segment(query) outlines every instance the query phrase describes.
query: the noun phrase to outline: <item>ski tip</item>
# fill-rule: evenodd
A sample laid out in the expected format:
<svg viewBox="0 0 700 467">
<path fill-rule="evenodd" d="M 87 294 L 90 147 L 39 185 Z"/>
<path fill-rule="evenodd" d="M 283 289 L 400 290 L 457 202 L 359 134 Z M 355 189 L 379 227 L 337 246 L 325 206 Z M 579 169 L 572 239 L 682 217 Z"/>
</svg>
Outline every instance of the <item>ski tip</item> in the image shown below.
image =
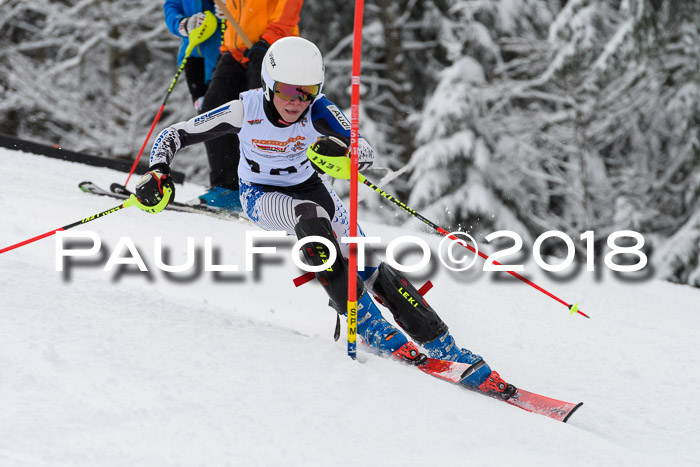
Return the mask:
<svg viewBox="0 0 700 467">
<path fill-rule="evenodd" d="M 93 185 L 94 184 L 90 181 L 84 181 L 80 183 L 79 182 L 79 187 L 82 191 L 87 192 L 89 191 L 89 187 Z"/>
<path fill-rule="evenodd" d="M 566 423 L 570 418 L 583 404 L 583 402 L 579 402 L 575 407 L 571 409 L 564 419 L 561 421 L 564 423 Z"/>
</svg>

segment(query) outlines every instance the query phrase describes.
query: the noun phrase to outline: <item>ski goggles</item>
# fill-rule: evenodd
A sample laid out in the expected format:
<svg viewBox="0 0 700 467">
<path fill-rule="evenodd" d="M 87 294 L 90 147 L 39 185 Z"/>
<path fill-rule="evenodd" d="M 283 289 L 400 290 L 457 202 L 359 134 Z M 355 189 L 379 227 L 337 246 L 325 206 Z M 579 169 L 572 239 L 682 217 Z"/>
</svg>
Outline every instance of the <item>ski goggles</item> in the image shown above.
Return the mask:
<svg viewBox="0 0 700 467">
<path fill-rule="evenodd" d="M 275 82 L 273 93 L 283 100 L 290 101 L 298 97 L 303 102 L 312 100 L 320 93 L 320 85 L 292 85 L 279 82 Z"/>
</svg>

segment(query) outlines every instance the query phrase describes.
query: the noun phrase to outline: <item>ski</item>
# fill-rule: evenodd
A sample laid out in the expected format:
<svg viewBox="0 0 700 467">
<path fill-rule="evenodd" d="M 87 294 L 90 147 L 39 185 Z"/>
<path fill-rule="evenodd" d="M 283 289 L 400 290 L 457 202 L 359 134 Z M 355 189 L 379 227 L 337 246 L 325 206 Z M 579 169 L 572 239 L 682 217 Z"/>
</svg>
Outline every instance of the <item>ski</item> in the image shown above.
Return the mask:
<svg viewBox="0 0 700 467">
<path fill-rule="evenodd" d="M 222 210 L 211 207 L 207 205 L 190 205 L 180 202 L 174 201 L 165 208 L 167 209 L 180 212 L 184 212 L 202 214 L 226 220 L 233 220 L 248 221 L 241 213 Z M 110 186 L 111 190 L 105 190 L 94 183 L 90 181 L 84 181 L 79 184 L 80 189 L 84 192 L 103 196 L 107 196 L 119 199 L 128 199 L 132 192 L 122 185 L 114 183 Z"/>
<path fill-rule="evenodd" d="M 583 402 L 573 403 L 558 400 L 527 391 L 518 388 L 513 396 L 506 400 L 508 404 L 513 405 L 529 412 L 546 416 L 555 420 L 566 423 L 576 410 L 583 405 Z"/>
<path fill-rule="evenodd" d="M 520 408 L 534 414 L 542 415 L 552 419 L 566 423 L 576 410 L 584 404 L 582 402 L 574 403 L 558 400 L 518 388 L 516 388 L 512 396 L 505 400 L 497 393 L 486 393 L 461 382 L 473 368 L 470 364 L 428 358 L 425 362 L 417 366 L 419 370 L 438 378 L 457 384 L 466 389 L 507 403 Z"/>
<path fill-rule="evenodd" d="M 432 376 L 454 383 L 459 383 L 472 366 L 471 364 L 448 361 L 427 357 L 424 363 L 417 365 L 418 369 Z"/>
</svg>

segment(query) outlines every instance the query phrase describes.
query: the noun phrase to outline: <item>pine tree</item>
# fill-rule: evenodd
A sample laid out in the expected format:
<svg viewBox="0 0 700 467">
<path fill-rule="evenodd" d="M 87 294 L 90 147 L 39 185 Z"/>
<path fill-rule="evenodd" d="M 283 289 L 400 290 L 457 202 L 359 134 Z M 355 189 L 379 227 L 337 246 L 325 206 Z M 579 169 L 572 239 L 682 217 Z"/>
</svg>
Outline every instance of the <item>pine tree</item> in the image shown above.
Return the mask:
<svg viewBox="0 0 700 467">
<path fill-rule="evenodd" d="M 440 16 L 446 14 L 430 1 L 408 0 L 394 1 L 379 0 L 365 3 L 363 34 L 361 82 L 361 133 L 376 149 L 378 157 L 375 165 L 396 170 L 401 169 L 407 161 L 414 148 L 413 138 L 421 109 L 434 87 L 437 74 L 446 62 L 443 51 L 436 41 L 441 23 Z M 326 1 L 321 4 L 307 0 L 302 11 L 302 34 L 317 42 L 325 55 L 327 71 L 326 92 L 340 105 L 349 112 L 350 100 L 350 79 L 352 60 L 352 21 L 354 10 L 345 6 L 329 10 Z M 321 22 L 330 25 L 326 28 L 310 28 L 311 24 L 317 25 Z M 371 175 L 380 175 L 384 172 L 371 172 Z M 397 189 L 406 187 L 405 183 Z"/>
<path fill-rule="evenodd" d="M 532 237 L 551 229 L 564 231 L 576 239 L 585 230 L 595 230 L 599 238 L 617 230 L 630 229 L 663 239 L 680 228 L 697 207 L 699 170 L 698 161 L 698 2 L 678 2 L 571 0 L 558 11 L 543 1 L 510 2 L 516 9 L 504 11 L 498 5 L 463 3 L 458 22 L 445 29 L 455 53 L 425 111 L 418 139 L 422 144 L 412 156 L 414 188 L 412 202 L 444 216 L 446 222 L 471 227 L 479 221 L 481 229 L 505 228 L 515 230 L 514 215 Z"/>
<path fill-rule="evenodd" d="M 443 17 L 439 42 L 451 63 L 440 74 L 436 90 L 430 97 L 421 116 L 421 124 L 416 135 L 418 146 L 411 159 L 413 191 L 409 202 L 423 208 L 440 222 L 475 233 L 491 231 L 498 227 L 519 230 L 527 238 L 528 230 L 519 228 L 523 222 L 531 224 L 530 220 L 518 212 L 517 200 L 527 200 L 529 188 L 516 180 L 523 177 L 512 172 L 514 168 L 507 158 L 514 156 L 516 140 L 504 131 L 504 122 L 495 115 L 506 103 L 501 100 L 504 93 L 521 80 L 525 80 L 541 70 L 540 60 L 533 60 L 542 56 L 542 44 L 552 17 L 544 1 L 521 1 L 508 4 L 460 2 L 451 9 L 452 17 Z M 531 124 L 528 119 L 511 122 L 519 126 Z"/>
</svg>

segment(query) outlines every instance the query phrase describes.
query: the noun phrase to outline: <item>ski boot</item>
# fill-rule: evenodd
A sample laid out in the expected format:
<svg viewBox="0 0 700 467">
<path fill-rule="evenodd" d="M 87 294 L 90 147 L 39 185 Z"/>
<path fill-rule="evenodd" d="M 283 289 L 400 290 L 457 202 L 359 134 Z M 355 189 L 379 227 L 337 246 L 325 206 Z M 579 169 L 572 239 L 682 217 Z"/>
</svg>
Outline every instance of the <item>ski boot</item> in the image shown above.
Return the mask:
<svg viewBox="0 0 700 467">
<path fill-rule="evenodd" d="M 403 333 L 386 321 L 368 293 L 365 293 L 358 303 L 358 320 L 357 331 L 364 343 L 369 346 L 376 349 L 382 353 L 390 353 L 393 357 L 410 363 L 416 365 L 422 364 L 427 358 L 424 354 L 420 353 L 419 349 L 413 342 L 409 341 Z"/>
<path fill-rule="evenodd" d="M 447 332 L 433 341 L 422 345 L 427 350 L 430 357 L 470 364 L 473 365 L 459 383 L 469 387 L 469 389 L 476 389 L 491 396 L 507 400 L 515 393 L 516 389 L 513 385 L 505 382 L 496 371 L 492 371 L 488 364 L 485 362 L 481 356 L 474 354 L 468 350 L 457 347 L 451 334 Z"/>
<path fill-rule="evenodd" d="M 427 350 L 430 357 L 439 359 L 469 364 L 473 366 L 460 383 L 473 388 L 479 388 L 488 378 L 492 371 L 481 356 L 472 353 L 471 351 L 457 347 L 454 339 L 448 331 L 436 339 L 422 345 Z"/>
<path fill-rule="evenodd" d="M 433 341 L 423 344 L 423 347 L 427 350 L 430 357 L 439 359 L 459 362 L 463 363 L 474 364 L 484 359 L 481 356 L 474 354 L 468 350 L 457 347 L 453 337 L 448 331 Z"/>
<path fill-rule="evenodd" d="M 225 188 L 217 186 L 213 186 L 206 192 L 199 196 L 195 203 L 204 204 L 224 210 L 234 212 L 238 212 L 242 211 L 242 206 L 239 197 L 239 190 Z"/>
</svg>

